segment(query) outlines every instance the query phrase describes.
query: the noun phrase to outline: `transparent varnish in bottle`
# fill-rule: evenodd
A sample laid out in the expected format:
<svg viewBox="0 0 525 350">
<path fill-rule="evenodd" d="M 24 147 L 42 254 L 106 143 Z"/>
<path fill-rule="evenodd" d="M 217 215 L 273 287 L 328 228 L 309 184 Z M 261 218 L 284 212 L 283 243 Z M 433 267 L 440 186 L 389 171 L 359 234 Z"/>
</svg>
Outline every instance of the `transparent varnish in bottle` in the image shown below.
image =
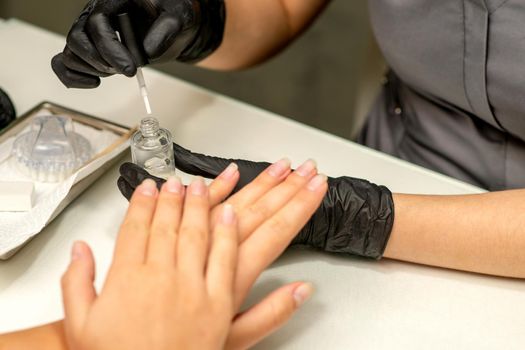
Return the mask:
<svg viewBox="0 0 525 350">
<path fill-rule="evenodd" d="M 133 136 L 131 142 L 131 150 L 133 163 L 141 167 L 151 174 L 158 177 L 165 178 L 175 173 L 175 166 L 171 132 L 160 127 L 157 119 L 152 117 L 147 117 L 141 120 L 140 128 Z"/>
</svg>

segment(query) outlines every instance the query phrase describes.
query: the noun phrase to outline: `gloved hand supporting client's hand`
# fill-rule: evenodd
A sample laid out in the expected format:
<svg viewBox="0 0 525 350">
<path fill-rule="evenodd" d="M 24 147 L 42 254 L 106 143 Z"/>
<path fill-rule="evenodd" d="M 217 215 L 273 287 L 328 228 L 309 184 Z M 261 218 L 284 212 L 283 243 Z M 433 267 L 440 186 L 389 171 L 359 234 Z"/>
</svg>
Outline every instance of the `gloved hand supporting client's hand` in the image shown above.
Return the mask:
<svg viewBox="0 0 525 350">
<path fill-rule="evenodd" d="M 394 204 L 391 192 L 385 187 L 376 185 L 364 180 L 346 177 L 328 179 L 329 187 L 328 192 L 319 208 L 291 244 L 303 244 L 329 252 L 344 253 L 376 259 L 381 258 L 387 244 L 394 221 Z M 174 151 L 177 168 L 188 174 L 212 178 L 218 176 L 232 161 L 238 165 L 241 178 L 235 190 L 236 192 L 250 182 L 271 164 L 264 162 L 255 162 L 220 158 L 194 153 L 174 143 Z M 160 187 L 164 180 L 151 176 L 144 170 L 131 163 L 126 163 L 121 166 L 120 171 L 121 176 L 118 180 L 118 186 L 123 195 L 129 199 L 135 189 L 146 178 L 153 178 Z"/>
</svg>

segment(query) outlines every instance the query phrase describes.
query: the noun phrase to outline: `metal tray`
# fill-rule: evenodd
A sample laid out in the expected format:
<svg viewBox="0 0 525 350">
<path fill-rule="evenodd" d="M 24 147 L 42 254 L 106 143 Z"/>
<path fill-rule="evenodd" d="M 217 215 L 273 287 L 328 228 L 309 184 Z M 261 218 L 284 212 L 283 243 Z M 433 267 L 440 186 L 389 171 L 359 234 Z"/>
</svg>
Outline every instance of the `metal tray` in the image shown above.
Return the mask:
<svg viewBox="0 0 525 350">
<path fill-rule="evenodd" d="M 0 131 L 0 143 L 21 132 L 28 124 L 31 118 L 44 109 L 48 111 L 52 114 L 69 116 L 76 122 L 81 123 L 100 130 L 107 130 L 112 132 L 119 136 L 118 140 L 108 147 L 94 156 L 85 166 L 106 155 L 129 141 L 136 129 L 121 125 L 117 123 L 86 114 L 45 100 L 18 118 L 6 128 Z M 47 225 L 53 220 L 75 199 L 104 173 L 111 167 L 124 157 L 129 146 L 124 148 L 98 167 L 93 171 L 78 178 L 67 195 L 53 213 L 51 217 L 46 224 Z M 0 260 L 6 260 L 10 258 L 34 237 L 34 235 L 21 245 L 14 248 L 8 252 L 0 255 Z"/>
</svg>

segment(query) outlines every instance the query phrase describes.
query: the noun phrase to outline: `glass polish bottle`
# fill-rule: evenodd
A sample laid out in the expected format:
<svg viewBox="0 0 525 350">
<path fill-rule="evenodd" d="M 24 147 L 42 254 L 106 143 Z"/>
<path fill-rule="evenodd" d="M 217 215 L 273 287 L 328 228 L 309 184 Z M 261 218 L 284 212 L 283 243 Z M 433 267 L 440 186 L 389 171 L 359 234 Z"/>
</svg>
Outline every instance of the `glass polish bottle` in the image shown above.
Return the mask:
<svg viewBox="0 0 525 350">
<path fill-rule="evenodd" d="M 147 117 L 141 120 L 139 130 L 132 136 L 131 143 L 132 162 L 141 167 L 151 174 L 158 177 L 165 178 L 175 173 L 175 165 L 171 133 L 167 130 L 160 127 L 157 119 L 152 117 Z"/>
</svg>

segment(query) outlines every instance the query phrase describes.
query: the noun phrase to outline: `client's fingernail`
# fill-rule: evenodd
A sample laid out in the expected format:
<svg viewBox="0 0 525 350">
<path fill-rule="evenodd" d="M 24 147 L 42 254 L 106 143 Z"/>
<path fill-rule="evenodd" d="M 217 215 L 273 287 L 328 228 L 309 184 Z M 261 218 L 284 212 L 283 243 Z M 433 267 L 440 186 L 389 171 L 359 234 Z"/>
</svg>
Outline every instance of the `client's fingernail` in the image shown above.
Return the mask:
<svg viewBox="0 0 525 350">
<path fill-rule="evenodd" d="M 271 176 L 276 177 L 280 177 L 284 175 L 289 169 L 291 164 L 291 162 L 288 158 L 284 158 L 273 164 L 268 168 L 268 172 Z"/>
<path fill-rule="evenodd" d="M 225 204 L 223 209 L 222 214 L 221 220 L 223 224 L 227 225 L 231 225 L 234 223 L 235 219 L 235 213 L 232 205 L 230 204 Z"/>
<path fill-rule="evenodd" d="M 296 173 L 301 176 L 304 177 L 308 176 L 309 175 L 316 169 L 317 165 L 315 161 L 311 159 L 309 159 L 298 168 L 296 169 Z"/>
<path fill-rule="evenodd" d="M 303 305 L 312 295 L 314 291 L 314 286 L 310 283 L 303 283 L 293 291 L 293 297 L 295 301 L 296 307 L 299 307 Z"/>
<path fill-rule="evenodd" d="M 181 194 L 182 192 L 182 185 L 181 180 L 177 177 L 169 177 L 167 180 L 165 187 L 167 191 L 167 192 L 175 194 Z"/>
<path fill-rule="evenodd" d="M 191 194 L 197 196 L 201 196 L 205 194 L 206 190 L 206 185 L 202 177 L 196 177 L 190 185 L 189 189 Z"/>
<path fill-rule="evenodd" d="M 316 191 L 317 190 L 327 182 L 327 176 L 322 174 L 318 174 L 312 179 L 310 181 L 307 186 L 308 190 L 312 191 Z"/>
<path fill-rule="evenodd" d="M 157 184 L 151 179 L 147 179 L 142 182 L 142 183 L 140 187 L 140 193 L 146 196 L 155 196 L 157 193 Z"/>
<path fill-rule="evenodd" d="M 73 261 L 81 259 L 83 256 L 82 243 L 80 242 L 74 242 L 71 253 L 71 260 Z"/>
<path fill-rule="evenodd" d="M 238 168 L 237 164 L 233 163 L 231 163 L 220 175 L 221 178 L 228 180 L 232 179 L 235 174 L 237 173 L 238 169 Z"/>
</svg>

